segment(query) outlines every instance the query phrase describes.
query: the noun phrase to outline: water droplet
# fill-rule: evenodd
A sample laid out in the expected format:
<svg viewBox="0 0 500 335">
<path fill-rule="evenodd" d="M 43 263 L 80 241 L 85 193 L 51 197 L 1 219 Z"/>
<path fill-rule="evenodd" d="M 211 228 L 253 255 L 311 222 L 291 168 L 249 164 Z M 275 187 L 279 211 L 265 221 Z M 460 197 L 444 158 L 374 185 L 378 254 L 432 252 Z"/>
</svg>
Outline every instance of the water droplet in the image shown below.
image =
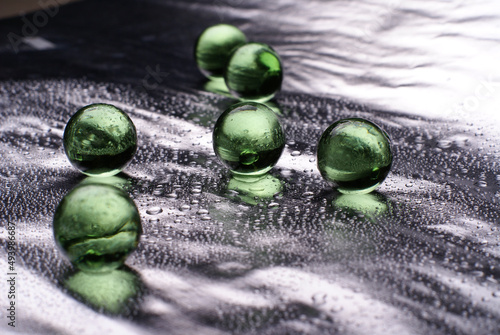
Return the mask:
<svg viewBox="0 0 500 335">
<path fill-rule="evenodd" d="M 160 207 L 154 206 L 156 207 L 151 207 L 146 210 L 146 213 L 150 215 L 155 215 L 160 213 L 163 212 L 162 208 Z"/>
<path fill-rule="evenodd" d="M 181 212 L 182 211 L 190 210 L 191 208 L 191 206 L 186 204 L 184 206 L 183 204 L 180 208 Z"/>
<path fill-rule="evenodd" d="M 327 294 L 323 293 L 317 293 L 312 296 L 312 300 L 314 305 L 319 306 L 324 305 L 326 302 Z"/>
<path fill-rule="evenodd" d="M 307 198 L 311 198 L 315 195 L 314 194 L 313 192 L 304 192 L 302 195 L 302 197 Z"/>
<path fill-rule="evenodd" d="M 437 145 L 438 145 L 439 148 L 444 149 L 450 148 L 452 144 L 452 142 L 448 140 L 442 139 L 444 140 L 439 140 Z"/>
<path fill-rule="evenodd" d="M 471 272 L 471 275 L 475 277 L 483 277 L 484 275 L 485 274 L 481 271 L 475 271 Z"/>
<path fill-rule="evenodd" d="M 422 136 L 417 136 L 415 139 L 415 143 L 420 144 L 426 143 L 425 142 Z"/>
<path fill-rule="evenodd" d="M 481 180 L 477 182 L 477 186 L 482 187 L 480 188 L 484 188 L 488 187 L 488 185 L 486 181 L 482 180 Z"/>
</svg>

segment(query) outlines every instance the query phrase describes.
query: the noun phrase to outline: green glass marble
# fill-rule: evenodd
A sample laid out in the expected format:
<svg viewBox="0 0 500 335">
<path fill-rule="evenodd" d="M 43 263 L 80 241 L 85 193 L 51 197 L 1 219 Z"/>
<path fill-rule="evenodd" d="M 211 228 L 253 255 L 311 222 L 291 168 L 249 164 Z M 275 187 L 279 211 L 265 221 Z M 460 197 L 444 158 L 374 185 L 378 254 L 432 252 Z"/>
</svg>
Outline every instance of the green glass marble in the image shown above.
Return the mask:
<svg viewBox="0 0 500 335">
<path fill-rule="evenodd" d="M 65 196 L 58 205 L 54 216 L 53 227 L 55 240 L 65 253 L 73 264 L 82 270 L 92 272 L 101 272 L 110 271 L 122 265 L 126 257 L 137 247 L 142 230 L 138 211 L 134 203 L 127 193 L 113 186 L 102 184 L 85 184 L 76 187 Z"/>
<path fill-rule="evenodd" d="M 234 50 L 247 42 L 246 35 L 237 28 L 231 25 L 225 24 L 219 24 L 206 28 L 198 38 L 195 48 L 195 56 L 198 67 L 203 74 L 209 78 L 222 78 L 229 58 Z"/>
<path fill-rule="evenodd" d="M 133 123 L 126 113 L 112 105 L 104 104 L 92 104 L 78 110 L 69 120 L 64 131 L 63 139 L 64 149 L 71 164 L 88 176 L 110 176 L 118 173 L 132 160 L 137 148 L 137 138 L 136 129 Z"/>
<path fill-rule="evenodd" d="M 318 169 L 323 177 L 342 193 L 369 193 L 378 187 L 389 173 L 393 158 L 390 139 L 387 134 L 376 125 L 366 120 L 357 118 L 339 120 L 325 130 L 318 143 L 317 154 Z"/>
<path fill-rule="evenodd" d="M 263 104 L 252 102 L 242 102 L 232 106 L 222 113 L 215 125 L 213 133 L 213 144 L 215 153 L 226 166 L 236 175 L 262 175 L 271 169 L 277 162 L 284 148 L 285 142 L 284 132 L 276 114 L 269 108 Z"/>
<path fill-rule="evenodd" d="M 270 100 L 280 89 L 283 77 L 282 66 L 278 54 L 269 46 L 259 43 L 248 43 L 235 50 L 228 62 L 224 78 L 229 91 L 236 97 L 241 100 L 264 102 Z"/>
</svg>

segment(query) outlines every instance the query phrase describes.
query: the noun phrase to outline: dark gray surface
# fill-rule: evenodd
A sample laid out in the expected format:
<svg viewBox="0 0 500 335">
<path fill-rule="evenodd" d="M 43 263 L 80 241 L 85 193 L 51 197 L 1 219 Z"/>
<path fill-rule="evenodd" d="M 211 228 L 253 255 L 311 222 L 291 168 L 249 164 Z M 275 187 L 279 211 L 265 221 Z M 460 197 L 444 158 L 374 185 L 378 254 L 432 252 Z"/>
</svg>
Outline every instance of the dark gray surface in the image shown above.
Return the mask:
<svg viewBox="0 0 500 335">
<path fill-rule="evenodd" d="M 280 1 L 267 4 L 256 2 L 85 1 L 65 7 L 36 32 L 40 40 L 24 42 L 15 54 L 7 38 L 8 33 L 22 34 L 23 21 L 15 19 L 0 21 L 0 155 L 1 219 L 16 223 L 18 244 L 18 327 L 12 329 L 2 320 L 1 332 L 53 334 L 214 334 L 233 333 L 266 334 L 500 334 L 499 239 L 500 157 L 498 133 L 498 69 L 490 66 L 499 54 L 498 37 L 490 33 L 500 20 L 494 1 L 477 3 L 416 1 L 386 4 L 357 1 Z M 112 103 L 128 112 L 138 129 L 140 144 L 136 156 L 121 178 L 142 214 L 144 235 L 137 251 L 126 262 L 136 279 L 132 291 L 138 292 L 119 315 L 90 306 L 89 301 L 63 287 L 74 272 L 56 247 L 51 233 L 52 215 L 61 197 L 84 178 L 65 160 L 61 138 L 66 121 L 79 107 L 94 102 Z M 283 90 L 274 100 L 286 132 L 287 148 L 270 177 L 275 179 L 268 199 L 255 200 L 252 195 L 231 191 L 234 183 L 211 149 L 211 129 L 218 115 L 234 101 L 203 90 L 204 81 L 191 58 L 195 38 L 206 26 L 223 21 L 238 25 L 251 39 L 271 44 L 280 54 L 286 69 Z M 392 173 L 375 194 L 347 198 L 330 190 L 315 168 L 315 143 L 326 126 L 342 117 L 364 117 L 381 125 L 392 137 L 396 156 Z M 6 251 L 1 249 L 0 271 L 7 274 Z M 38 51 L 48 40 L 53 46 Z M 3 244 L 8 232 L 2 227 Z"/>
</svg>

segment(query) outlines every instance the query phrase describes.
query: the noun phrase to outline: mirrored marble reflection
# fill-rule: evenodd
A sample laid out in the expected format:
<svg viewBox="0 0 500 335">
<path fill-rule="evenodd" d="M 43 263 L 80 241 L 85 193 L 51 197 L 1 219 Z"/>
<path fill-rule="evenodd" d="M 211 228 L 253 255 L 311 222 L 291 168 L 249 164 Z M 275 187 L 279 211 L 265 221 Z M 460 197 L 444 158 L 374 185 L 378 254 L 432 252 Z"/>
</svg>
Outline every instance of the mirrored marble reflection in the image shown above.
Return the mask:
<svg viewBox="0 0 500 335">
<path fill-rule="evenodd" d="M 142 234 L 142 226 L 139 212 L 134 202 L 126 192 L 116 187 L 101 183 L 79 184 L 63 197 L 55 210 L 53 222 L 53 230 L 55 242 L 72 263 L 80 269 L 91 272 L 108 272 L 121 266 L 130 253 L 136 249 Z"/>
<path fill-rule="evenodd" d="M 209 80 L 204 84 L 204 88 L 206 91 L 222 95 L 229 97 L 234 98 L 229 91 L 225 83 L 224 78 L 220 77 L 222 78 L 214 78 Z"/>
<path fill-rule="evenodd" d="M 230 197 L 240 200 L 251 205 L 257 205 L 259 202 L 273 199 L 274 196 L 283 192 L 283 187 L 284 183 L 279 179 L 269 174 L 265 174 L 261 176 L 232 176 L 228 184 L 227 188 L 230 193 Z"/>
<path fill-rule="evenodd" d="M 131 180 L 126 178 L 126 174 L 121 173 L 113 176 L 103 177 L 87 177 L 80 182 L 79 185 L 96 184 L 103 184 L 113 186 L 121 189 L 125 191 L 129 190 L 132 184 Z"/>
<path fill-rule="evenodd" d="M 390 211 L 391 205 L 387 198 L 379 193 L 374 192 L 366 194 L 341 194 L 333 200 L 333 207 L 347 213 L 349 215 L 361 214 L 371 221 L 375 220 L 380 216 Z"/>
<path fill-rule="evenodd" d="M 90 273 L 82 271 L 78 271 L 68 274 L 63 280 L 63 286 L 77 299 L 99 312 L 108 314 L 119 315 L 128 315 L 133 313 L 138 307 L 140 299 L 144 290 L 144 285 L 139 275 L 133 270 L 128 267 L 124 266 L 109 272 L 99 273 Z"/>
<path fill-rule="evenodd" d="M 381 194 L 375 192 L 367 194 L 337 194 L 331 201 L 331 211 L 332 219 L 330 224 L 324 226 L 324 239 L 322 249 L 334 259 L 344 259 L 353 255 L 357 255 L 360 257 L 371 257 L 385 251 L 381 247 L 381 242 L 386 238 L 388 229 L 392 229 L 390 223 L 383 218 L 389 216 L 393 209 L 391 201 Z"/>
</svg>

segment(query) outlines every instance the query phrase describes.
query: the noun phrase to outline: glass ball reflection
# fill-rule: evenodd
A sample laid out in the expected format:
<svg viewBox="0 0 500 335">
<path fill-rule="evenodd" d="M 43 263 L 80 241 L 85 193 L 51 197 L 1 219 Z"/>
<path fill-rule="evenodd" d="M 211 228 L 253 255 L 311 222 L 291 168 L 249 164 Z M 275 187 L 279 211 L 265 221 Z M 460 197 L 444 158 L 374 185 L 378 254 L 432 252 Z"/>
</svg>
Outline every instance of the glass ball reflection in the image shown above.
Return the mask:
<svg viewBox="0 0 500 335">
<path fill-rule="evenodd" d="M 55 240 L 73 264 L 82 270 L 92 272 L 103 272 L 112 270 L 122 265 L 126 257 L 137 247 L 142 230 L 139 213 L 134 203 L 127 193 L 113 186 L 102 184 L 85 184 L 76 187 L 63 198 L 56 209 L 53 222 L 53 228 Z"/>
</svg>

